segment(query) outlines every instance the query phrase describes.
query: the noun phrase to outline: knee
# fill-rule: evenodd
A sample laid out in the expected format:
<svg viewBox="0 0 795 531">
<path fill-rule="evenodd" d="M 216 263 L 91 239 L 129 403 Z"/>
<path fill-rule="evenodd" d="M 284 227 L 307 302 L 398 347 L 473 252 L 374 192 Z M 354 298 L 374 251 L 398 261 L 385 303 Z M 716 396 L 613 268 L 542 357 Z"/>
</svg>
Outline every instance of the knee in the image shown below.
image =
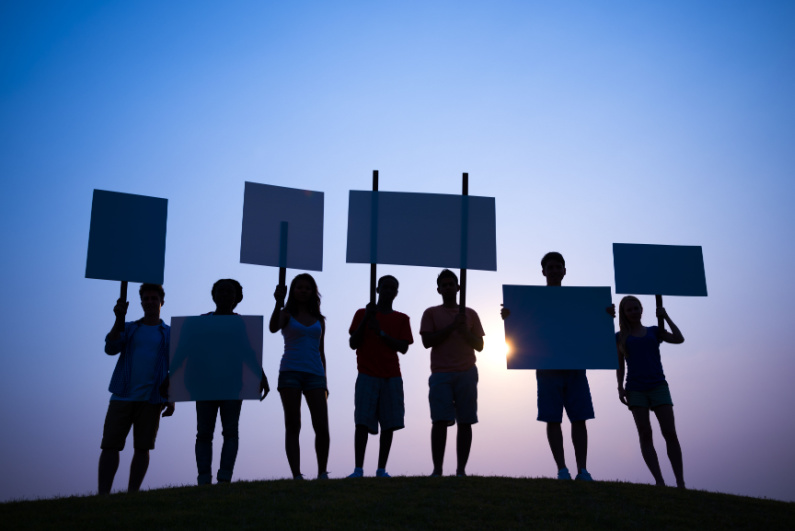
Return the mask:
<svg viewBox="0 0 795 531">
<path fill-rule="evenodd" d="M 676 430 L 674 427 L 669 427 L 665 428 L 661 428 L 661 432 L 666 442 L 673 442 L 678 441 Z"/>
<path fill-rule="evenodd" d="M 301 420 L 289 420 L 285 419 L 285 428 L 287 436 L 299 436 L 301 429 Z"/>
<path fill-rule="evenodd" d="M 642 428 L 638 428 L 638 435 L 641 442 L 644 443 L 653 442 L 653 430 L 649 427 L 644 427 Z"/>
</svg>

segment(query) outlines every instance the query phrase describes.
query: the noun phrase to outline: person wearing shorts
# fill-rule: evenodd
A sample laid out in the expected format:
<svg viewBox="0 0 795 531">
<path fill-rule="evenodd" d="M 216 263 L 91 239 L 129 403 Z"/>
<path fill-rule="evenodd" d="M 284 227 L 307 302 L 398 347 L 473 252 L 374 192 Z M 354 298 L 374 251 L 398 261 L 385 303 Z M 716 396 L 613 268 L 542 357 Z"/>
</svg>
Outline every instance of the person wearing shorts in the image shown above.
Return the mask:
<svg viewBox="0 0 795 531">
<path fill-rule="evenodd" d="M 356 312 L 350 327 L 350 347 L 356 351 L 358 372 L 355 388 L 355 468 L 349 478 L 363 477 L 363 470 L 366 447 L 369 434 L 378 434 L 381 425 L 380 446 L 376 477 L 391 477 L 385 470 L 395 431 L 403 428 L 405 414 L 403 384 L 397 353 L 405 354 L 413 340 L 409 316 L 393 310 L 392 305 L 398 293 L 399 282 L 394 276 L 387 275 L 380 278 L 377 287 L 378 302 Z"/>
<path fill-rule="evenodd" d="M 161 285 L 143 284 L 139 291 L 144 317 L 137 321 L 125 323 L 124 319 L 129 305 L 127 301 L 119 298 L 114 308 L 115 322 L 105 341 L 105 352 L 109 355 L 120 354 L 112 376 L 109 388 L 112 394 L 105 419 L 98 470 L 98 494 L 109 494 L 119 463 L 120 452 L 124 449 L 127 436 L 132 428 L 134 453 L 131 463 L 128 487 L 128 492 L 135 492 L 139 490 L 148 468 L 150 450 L 154 449 L 161 416 L 171 416 L 174 411 L 174 403 L 161 396 L 160 389 L 168 375 L 168 356 L 171 328 L 160 319 L 160 311 L 164 301 L 164 292 Z"/>
<path fill-rule="evenodd" d="M 432 477 L 442 475 L 448 427 L 458 423 L 457 438 L 457 476 L 464 476 L 472 441 L 472 425 L 477 423 L 477 390 L 478 376 L 475 351 L 482 352 L 484 332 L 477 313 L 468 307 L 463 313 L 457 302 L 457 294 L 460 289 L 457 276 L 447 268 L 437 276 L 437 292 L 442 296 L 443 304 L 426 309 L 422 317 L 420 331 L 424 347 L 431 349 L 431 375 L 429 379 L 429 397 L 432 425 L 431 437 L 433 468 Z"/>
</svg>

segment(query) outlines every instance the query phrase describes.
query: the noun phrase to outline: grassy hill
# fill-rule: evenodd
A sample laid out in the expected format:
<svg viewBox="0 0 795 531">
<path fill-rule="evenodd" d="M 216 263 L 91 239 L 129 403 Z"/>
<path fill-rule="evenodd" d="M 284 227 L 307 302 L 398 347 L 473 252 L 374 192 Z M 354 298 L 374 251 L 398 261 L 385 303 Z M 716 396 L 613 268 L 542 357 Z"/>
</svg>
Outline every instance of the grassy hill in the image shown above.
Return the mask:
<svg viewBox="0 0 795 531">
<path fill-rule="evenodd" d="M 170 488 L 131 494 L 116 494 L 105 497 L 75 497 L 0 504 L 0 522 L 5 529 L 103 529 L 147 531 L 158 529 L 289 529 L 572 529 L 795 529 L 795 503 L 618 482 L 596 482 L 588 484 L 571 481 L 493 477 L 443 478 L 402 477 L 389 479 L 366 478 L 358 480 L 237 482 L 227 485 Z"/>
</svg>

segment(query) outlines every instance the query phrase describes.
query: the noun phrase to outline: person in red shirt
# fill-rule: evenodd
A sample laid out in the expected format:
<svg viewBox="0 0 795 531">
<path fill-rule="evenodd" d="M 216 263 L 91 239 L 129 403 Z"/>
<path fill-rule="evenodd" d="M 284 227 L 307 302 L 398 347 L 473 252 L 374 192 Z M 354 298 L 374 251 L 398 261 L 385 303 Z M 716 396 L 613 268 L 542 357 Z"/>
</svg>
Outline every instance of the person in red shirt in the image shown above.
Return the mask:
<svg viewBox="0 0 795 531">
<path fill-rule="evenodd" d="M 377 477 L 391 477 L 385 470 L 395 430 L 404 428 L 404 401 L 403 384 L 397 352 L 405 354 L 413 340 L 409 316 L 393 310 L 392 305 L 398 293 L 398 280 L 389 274 L 379 279 L 377 290 L 378 296 L 377 304 L 369 304 L 355 313 L 350 329 L 350 347 L 357 352 L 358 375 L 355 390 L 355 470 L 348 478 L 363 477 L 363 467 L 368 435 L 378 433 L 379 423 L 381 430 Z"/>
</svg>

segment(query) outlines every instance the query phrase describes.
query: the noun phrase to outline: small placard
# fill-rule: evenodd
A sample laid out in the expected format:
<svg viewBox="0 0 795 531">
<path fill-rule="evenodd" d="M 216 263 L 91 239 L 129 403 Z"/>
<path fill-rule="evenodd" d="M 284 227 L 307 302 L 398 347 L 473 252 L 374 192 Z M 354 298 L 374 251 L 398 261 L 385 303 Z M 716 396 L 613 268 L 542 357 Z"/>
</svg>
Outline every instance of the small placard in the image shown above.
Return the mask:
<svg viewBox="0 0 795 531">
<path fill-rule="evenodd" d="M 705 272 L 702 250 L 701 246 L 684 246 L 613 243 L 613 250 L 616 293 L 632 294 L 686 296 L 707 296 Z"/>
<path fill-rule="evenodd" d="M 169 399 L 173 401 L 258 399 L 262 370 L 263 316 L 218 315 L 172 317 L 171 326 Z"/>
<path fill-rule="evenodd" d="M 572 287 L 503 285 L 503 304 L 511 313 L 504 321 L 506 341 L 509 347 L 507 363 L 509 369 L 618 369 L 613 318 L 606 310 L 612 305 L 610 287 Z"/>
<path fill-rule="evenodd" d="M 473 196 L 387 192 L 350 191 L 349 199 L 347 263 L 372 263 L 470 269 L 496 271 L 496 219 L 494 198 Z"/>
<path fill-rule="evenodd" d="M 167 217 L 167 199 L 99 190 L 94 190 L 93 195 L 85 278 L 163 284 L 164 279 Z"/>
<path fill-rule="evenodd" d="M 240 262 L 244 263 L 304 270 L 322 271 L 323 253 L 323 234 L 324 194 L 320 192 L 246 182 L 245 187 L 241 241 Z"/>
</svg>

